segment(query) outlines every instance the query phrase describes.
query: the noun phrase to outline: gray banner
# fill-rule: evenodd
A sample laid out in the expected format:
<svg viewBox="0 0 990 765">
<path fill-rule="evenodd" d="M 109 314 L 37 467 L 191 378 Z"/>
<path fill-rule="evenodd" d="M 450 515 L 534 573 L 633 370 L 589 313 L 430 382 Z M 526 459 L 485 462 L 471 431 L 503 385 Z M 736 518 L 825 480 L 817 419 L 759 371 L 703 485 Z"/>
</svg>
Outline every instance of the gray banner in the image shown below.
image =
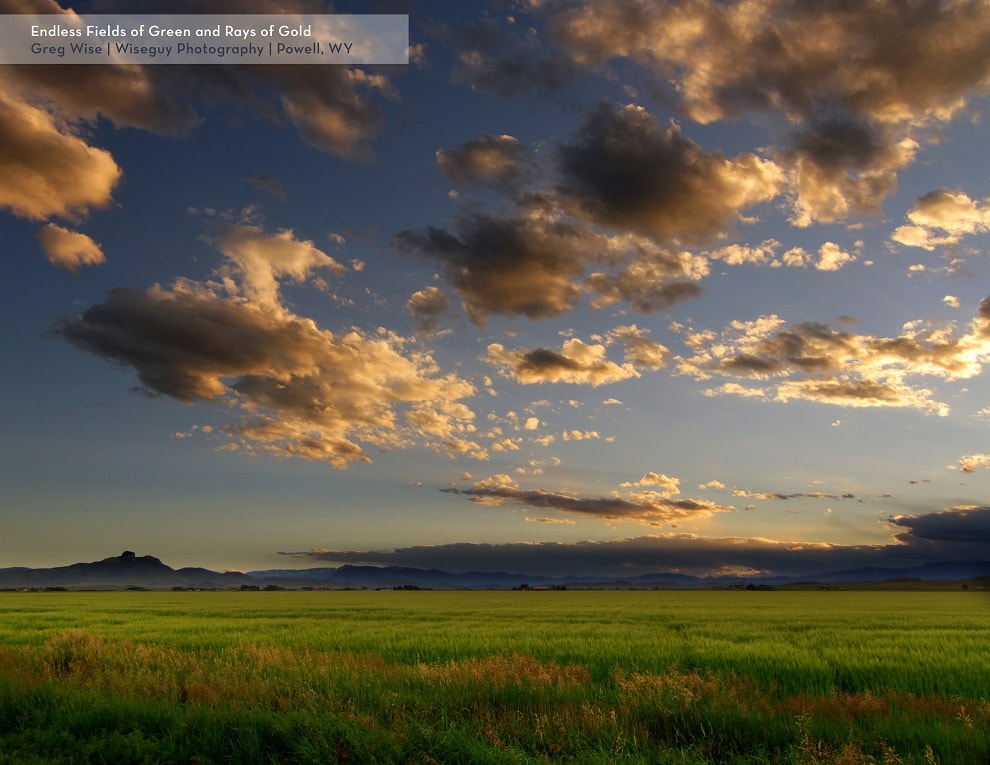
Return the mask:
<svg viewBox="0 0 990 765">
<path fill-rule="evenodd" d="M 408 64 L 408 15 L 283 14 L 271 15 L 79 15 L 68 13 L 53 15 L 0 14 L 0 64 L 388 64 Z"/>
</svg>

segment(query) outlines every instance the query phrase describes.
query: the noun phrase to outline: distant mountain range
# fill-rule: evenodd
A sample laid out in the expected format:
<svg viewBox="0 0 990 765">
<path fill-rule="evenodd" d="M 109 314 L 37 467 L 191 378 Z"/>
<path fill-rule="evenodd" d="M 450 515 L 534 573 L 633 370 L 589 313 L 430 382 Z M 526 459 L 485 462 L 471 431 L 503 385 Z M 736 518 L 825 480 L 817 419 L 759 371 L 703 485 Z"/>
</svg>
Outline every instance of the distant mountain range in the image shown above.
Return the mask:
<svg viewBox="0 0 990 765">
<path fill-rule="evenodd" d="M 931 563 L 915 567 L 898 569 L 877 567 L 828 572 L 798 577 L 773 576 L 755 577 L 724 576 L 702 577 L 660 572 L 619 579 L 605 576 L 578 576 L 556 577 L 498 572 L 450 572 L 434 569 L 350 565 L 303 569 L 281 569 L 246 572 L 217 572 L 197 567 L 173 569 L 156 557 L 125 551 L 121 555 L 93 562 L 50 568 L 0 568 L 0 589 L 62 587 L 77 589 L 128 588 L 167 589 L 179 587 L 201 589 L 233 589 L 272 586 L 287 588 L 382 588 L 411 587 L 439 589 L 509 589 L 527 585 L 531 587 L 738 587 L 750 584 L 777 586 L 810 582 L 828 585 L 847 583 L 875 583 L 905 580 L 925 582 L 944 581 L 965 581 L 990 577 L 990 561 L 963 561 Z"/>
</svg>

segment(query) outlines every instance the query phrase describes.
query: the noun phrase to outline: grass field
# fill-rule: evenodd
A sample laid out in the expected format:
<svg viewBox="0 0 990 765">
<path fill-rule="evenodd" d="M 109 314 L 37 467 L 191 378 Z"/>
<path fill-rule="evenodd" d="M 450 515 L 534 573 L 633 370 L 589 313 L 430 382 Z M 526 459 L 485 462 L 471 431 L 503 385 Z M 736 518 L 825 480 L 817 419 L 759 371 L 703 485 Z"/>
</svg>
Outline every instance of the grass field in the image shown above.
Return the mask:
<svg viewBox="0 0 990 765">
<path fill-rule="evenodd" d="M 990 599 L 978 592 L 386 592 L 223 592 L 0 593 L 0 763 L 325 763 L 732 763 L 985 765 L 990 762 Z"/>
</svg>

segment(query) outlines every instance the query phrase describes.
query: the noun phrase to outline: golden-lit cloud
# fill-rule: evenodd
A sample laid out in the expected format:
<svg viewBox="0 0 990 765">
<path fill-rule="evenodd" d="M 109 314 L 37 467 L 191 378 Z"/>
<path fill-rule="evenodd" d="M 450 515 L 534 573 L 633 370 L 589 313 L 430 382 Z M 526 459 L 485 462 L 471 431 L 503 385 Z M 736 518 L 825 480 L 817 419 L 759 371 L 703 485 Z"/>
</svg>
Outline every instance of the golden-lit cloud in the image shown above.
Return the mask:
<svg viewBox="0 0 990 765">
<path fill-rule="evenodd" d="M 915 205 L 906 215 L 911 224 L 898 227 L 890 237 L 898 243 L 931 251 L 937 248 L 955 245 L 965 236 L 990 231 L 990 208 L 986 204 L 980 205 L 963 192 L 943 189 L 929 193 L 917 199 Z"/>
<path fill-rule="evenodd" d="M 640 376 L 631 363 L 617 364 L 607 358 L 607 348 L 601 344 L 588 344 L 575 337 L 565 341 L 559 352 L 544 348 L 508 351 L 502 344 L 491 343 L 483 360 L 500 368 L 501 373 L 523 384 L 550 383 L 586 384 L 597 386 Z"/>
<path fill-rule="evenodd" d="M 985 467 L 990 468 L 990 455 L 979 453 L 978 454 L 968 455 L 960 458 L 959 463 L 961 471 L 965 473 L 973 473 L 980 467 Z"/>
<path fill-rule="evenodd" d="M 628 482 L 620 484 L 621 488 L 644 487 L 658 487 L 661 493 L 669 495 L 680 493 L 679 486 L 680 480 L 666 475 L 650 471 L 644 475 L 641 479 L 635 482 Z"/>
<path fill-rule="evenodd" d="M 311 241 L 297 239 L 291 230 L 282 230 L 275 234 L 269 234 L 259 226 L 245 223 L 223 227 L 216 235 L 215 243 L 229 262 L 217 271 L 230 292 L 242 295 L 251 302 L 275 308 L 280 305 L 280 285 L 283 280 L 300 283 L 308 279 L 315 270 L 325 269 L 339 276 L 349 270 L 321 250 Z"/>
<path fill-rule="evenodd" d="M 860 335 L 815 322 L 804 322 L 789 326 L 777 316 L 764 316 L 752 321 L 734 321 L 721 332 L 687 333 L 686 341 L 695 351 L 694 355 L 678 359 L 678 372 L 704 381 L 716 376 L 758 381 L 756 386 L 733 381 L 707 391 L 710 395 L 725 394 L 763 396 L 777 401 L 806 400 L 852 407 L 905 407 L 945 415 L 949 405 L 934 399 L 931 389 L 914 384 L 909 378 L 932 377 L 944 380 L 968 379 L 980 374 L 990 359 L 990 298 L 984 300 L 966 332 L 955 333 L 952 326 L 934 327 L 922 322 L 908 322 L 898 337 Z"/>
<path fill-rule="evenodd" d="M 330 257 L 286 230 L 272 235 L 255 226 L 239 225 L 224 230 L 214 241 L 228 259 L 217 271 L 218 279 L 205 283 L 181 279 L 170 287 L 116 288 L 101 302 L 55 328 L 62 337 L 85 351 L 134 369 L 146 390 L 188 403 L 220 401 L 242 417 L 240 422 L 216 430 L 226 438 L 224 448 L 321 460 L 341 469 L 354 461 L 371 461 L 365 446 L 395 449 L 424 443 L 443 453 L 486 459 L 488 454 L 472 439 L 474 412 L 462 401 L 476 393 L 473 384 L 453 373 L 442 373 L 429 351 L 416 350 L 414 342 L 382 328 L 372 333 L 353 328 L 335 334 L 285 307 L 278 298 L 281 280 L 304 281 L 318 268 L 341 269 Z"/>
<path fill-rule="evenodd" d="M 413 293 L 407 301 L 406 307 L 408 313 L 413 320 L 419 332 L 431 332 L 436 329 L 442 316 L 450 310 L 450 303 L 445 294 L 438 288 L 434 286 L 429 286 Z"/>
<path fill-rule="evenodd" d="M 703 292 L 697 282 L 709 274 L 709 264 L 705 257 L 684 251 L 674 253 L 658 248 L 642 238 L 628 235 L 612 239 L 614 249 L 625 249 L 631 256 L 616 273 L 598 271 L 588 277 L 586 285 L 597 294 L 589 303 L 594 308 L 604 308 L 620 301 L 628 302 L 635 311 L 646 314 L 667 310 L 677 303 L 698 297 Z"/>
<path fill-rule="evenodd" d="M 66 125 L 58 123 L 49 112 L 27 102 L 0 79 L 0 173 L 4 179 L 0 186 L 0 208 L 6 208 L 16 215 L 38 221 L 57 216 L 74 221 L 84 216 L 92 209 L 106 207 L 111 201 L 113 191 L 123 173 L 109 153 L 89 145 Z"/>
<path fill-rule="evenodd" d="M 594 517 L 607 520 L 626 520 L 642 522 L 652 525 L 674 524 L 694 519 L 709 517 L 715 513 L 732 512 L 734 508 L 705 500 L 687 499 L 670 499 L 667 492 L 645 491 L 637 492 L 625 497 L 616 494 L 609 497 L 588 498 L 539 489 L 526 490 L 518 488 L 506 475 L 477 483 L 470 489 L 447 488 L 439 490 L 445 493 L 467 496 L 472 501 L 490 505 L 510 504 L 554 509 L 567 514 Z"/>
<path fill-rule="evenodd" d="M 70 230 L 53 223 L 49 223 L 39 229 L 36 236 L 44 251 L 49 262 L 58 267 L 76 273 L 81 266 L 98 265 L 105 262 L 105 256 L 100 245 L 87 235 Z"/>
<path fill-rule="evenodd" d="M 437 154 L 437 164 L 450 181 L 456 185 L 470 185 L 488 182 L 509 183 L 521 176 L 525 170 L 526 153 L 521 143 L 514 137 L 507 135 L 484 135 L 468 141 L 461 146 L 453 149 L 439 150 Z"/>
<path fill-rule="evenodd" d="M 829 3 L 803 4 L 777 0 L 654 2 L 650 0 L 608 0 L 590 5 L 564 0 L 533 3 L 534 9 L 549 20 L 555 41 L 577 66 L 597 69 L 619 58 L 635 62 L 652 80 L 653 88 L 663 101 L 674 100 L 683 114 L 702 124 L 748 117 L 758 111 L 776 113 L 798 128 L 777 156 L 790 175 L 793 221 L 797 225 L 840 220 L 857 213 L 878 214 L 881 201 L 896 188 L 897 172 L 914 160 L 923 128 L 944 123 L 959 114 L 972 96 L 985 93 L 990 82 L 990 54 L 985 43 L 990 32 L 990 11 L 984 2 L 903 3 L 892 0 L 848 5 Z"/>
<path fill-rule="evenodd" d="M 576 306 L 582 295 L 578 282 L 588 263 L 599 259 L 608 248 L 604 238 L 584 225 L 534 214 L 510 217 L 471 212 L 460 216 L 457 222 L 457 234 L 430 226 L 422 231 L 403 231 L 396 235 L 395 244 L 402 251 L 437 259 L 443 264 L 445 276 L 457 291 L 471 320 L 482 326 L 492 314 L 523 315 L 531 319 L 545 319 L 568 312 Z"/>
<path fill-rule="evenodd" d="M 585 118 L 575 141 L 560 148 L 561 204 L 579 216 L 609 228 L 636 233 L 659 240 L 708 238 L 735 224 L 743 210 L 774 198 L 780 191 L 784 175 L 774 163 L 747 152 L 729 161 L 718 153 L 709 153 L 683 135 L 675 123 L 665 128 L 641 106 L 630 105 L 618 110 L 605 103 Z"/>
</svg>

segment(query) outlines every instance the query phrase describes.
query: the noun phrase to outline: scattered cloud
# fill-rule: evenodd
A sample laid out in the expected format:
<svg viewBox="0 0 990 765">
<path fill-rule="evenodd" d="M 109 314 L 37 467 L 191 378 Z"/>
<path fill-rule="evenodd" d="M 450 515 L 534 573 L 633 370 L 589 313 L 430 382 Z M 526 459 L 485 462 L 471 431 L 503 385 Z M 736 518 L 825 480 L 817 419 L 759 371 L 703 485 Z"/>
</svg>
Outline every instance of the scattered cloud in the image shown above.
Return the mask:
<svg viewBox="0 0 990 765">
<path fill-rule="evenodd" d="M 108 152 L 89 145 L 66 125 L 59 124 L 49 112 L 29 103 L 9 88 L 8 83 L 0 79 L 0 169 L 5 180 L 0 186 L 0 206 L 21 217 L 41 221 L 56 216 L 72 221 L 81 220 L 90 210 L 106 207 L 111 203 L 113 190 L 121 179 L 122 171 Z M 24 69 L 69 68 L 65 67 L 20 67 Z"/>
<path fill-rule="evenodd" d="M 456 149 L 438 150 L 437 155 L 437 163 L 446 176 L 453 184 L 461 186 L 485 183 L 510 184 L 524 174 L 527 160 L 527 154 L 521 143 L 510 135 L 484 135 L 471 140 Z"/>
<path fill-rule="evenodd" d="M 705 381 L 715 375 L 762 382 L 755 387 L 734 382 L 710 390 L 709 394 L 757 395 L 779 401 L 804 400 L 854 407 L 895 406 L 946 414 L 949 406 L 934 399 L 931 389 L 911 385 L 909 377 L 934 377 L 946 380 L 966 379 L 979 375 L 990 358 L 990 298 L 984 300 L 965 334 L 954 333 L 951 327 L 932 327 L 923 322 L 908 322 L 899 337 L 859 335 L 812 321 L 789 326 L 775 314 L 750 321 L 734 321 L 721 332 L 688 333 L 686 341 L 696 354 L 678 360 L 678 372 Z"/>
<path fill-rule="evenodd" d="M 454 81 L 476 90 L 490 91 L 506 97 L 526 93 L 553 94 L 572 78 L 575 68 L 567 61 L 553 54 L 546 46 L 535 29 L 518 30 L 487 17 L 465 26 L 444 26 L 437 31 L 438 38 L 457 56 L 458 66 L 454 73 Z"/>
<path fill-rule="evenodd" d="M 676 478 L 669 477 L 665 475 L 650 471 L 643 476 L 639 481 L 633 482 L 628 482 L 620 484 L 621 488 L 644 487 L 660 487 L 661 492 L 670 495 L 680 493 L 679 486 L 680 481 Z"/>
<path fill-rule="evenodd" d="M 890 237 L 895 241 L 906 246 L 917 247 L 930 251 L 937 248 L 955 245 L 965 236 L 990 231 L 990 209 L 985 203 L 982 207 L 963 192 L 943 189 L 929 193 L 917 199 L 915 205 L 906 215 L 911 224 L 897 228 Z"/>
<path fill-rule="evenodd" d="M 36 236 L 44 251 L 49 262 L 58 267 L 76 274 L 81 266 L 98 265 L 105 262 L 105 256 L 100 245 L 87 235 L 67 229 L 53 223 L 49 223 L 39 229 Z"/>
<path fill-rule="evenodd" d="M 457 291 L 471 320 L 482 326 L 491 315 L 523 315 L 531 319 L 549 318 L 571 311 L 581 298 L 581 290 L 576 282 L 583 275 L 586 265 L 601 256 L 603 237 L 584 226 L 562 220 L 548 219 L 537 214 L 509 217 L 468 211 L 457 218 L 456 234 L 432 227 L 419 231 L 406 230 L 397 234 L 394 240 L 400 251 L 437 259 L 443 264 L 445 276 Z"/>
<path fill-rule="evenodd" d="M 632 61 L 652 78 L 656 95 L 700 124 L 743 118 L 757 111 L 778 114 L 797 127 L 787 148 L 777 151 L 781 165 L 789 171 L 795 225 L 841 220 L 855 213 L 877 214 L 882 200 L 896 188 L 897 172 L 913 160 L 924 128 L 946 122 L 961 112 L 970 96 L 987 92 L 990 58 L 985 41 L 990 31 L 990 9 L 978 2 L 930 3 L 796 4 L 781 0 L 745 0 L 730 4 L 699 0 L 685 3 L 613 0 L 589 6 L 569 0 L 548 1 L 535 6 L 550 21 L 555 41 L 577 66 L 596 69 L 615 60 Z"/>
<path fill-rule="evenodd" d="M 640 376 L 634 366 L 628 362 L 621 365 L 607 359 L 606 345 L 585 343 L 576 337 L 565 341 L 560 352 L 544 348 L 508 351 L 502 344 L 494 343 L 489 345 L 483 360 L 499 368 L 502 374 L 523 384 L 548 383 L 586 384 L 597 386 Z"/>
<path fill-rule="evenodd" d="M 616 494 L 610 497 L 584 498 L 540 489 L 526 490 L 510 485 L 510 481 L 477 482 L 472 489 L 444 488 L 441 492 L 466 496 L 473 501 L 480 501 L 485 504 L 511 504 L 554 509 L 569 514 L 597 517 L 606 520 L 630 520 L 659 525 L 682 522 L 687 520 L 706 517 L 719 512 L 731 512 L 734 508 L 720 505 L 706 500 L 684 499 L 674 500 L 667 495 L 672 492 L 640 491 L 625 497 Z"/>
<path fill-rule="evenodd" d="M 980 467 L 990 467 L 990 455 L 979 453 L 978 454 L 968 455 L 960 458 L 959 462 L 961 471 L 965 473 L 973 473 Z"/>
<path fill-rule="evenodd" d="M 330 256 L 285 230 L 271 236 L 256 226 L 239 225 L 226 229 L 213 240 L 228 259 L 211 282 L 177 281 L 172 287 L 114 288 L 101 303 L 56 326 L 56 332 L 77 347 L 135 370 L 146 390 L 184 402 L 221 401 L 242 417 L 240 422 L 224 428 L 228 448 L 319 460 L 341 468 L 353 461 L 371 461 L 363 444 L 392 449 L 424 442 L 445 453 L 485 458 L 483 450 L 472 439 L 474 413 L 461 401 L 475 394 L 474 386 L 454 373 L 443 374 L 429 352 L 408 350 L 409 340 L 385 329 L 369 333 L 354 328 L 338 333 L 319 328 L 313 320 L 295 314 L 279 301 L 280 280 L 304 281 L 315 269 L 343 270 Z"/>
<path fill-rule="evenodd" d="M 450 304 L 445 294 L 438 288 L 434 286 L 428 286 L 412 294 L 406 303 L 407 311 L 412 318 L 419 332 L 432 332 L 437 328 L 443 315 L 449 311 Z"/>
<path fill-rule="evenodd" d="M 675 123 L 665 128 L 641 106 L 629 105 L 619 110 L 605 103 L 585 118 L 575 141 L 564 145 L 560 151 L 562 181 L 559 190 L 564 207 L 597 224 L 650 237 L 661 241 L 677 238 L 697 239 L 713 236 L 734 223 L 744 209 L 773 199 L 778 193 L 784 176 L 774 163 L 748 153 L 729 161 L 718 153 L 708 153 L 683 135 Z"/>
</svg>

